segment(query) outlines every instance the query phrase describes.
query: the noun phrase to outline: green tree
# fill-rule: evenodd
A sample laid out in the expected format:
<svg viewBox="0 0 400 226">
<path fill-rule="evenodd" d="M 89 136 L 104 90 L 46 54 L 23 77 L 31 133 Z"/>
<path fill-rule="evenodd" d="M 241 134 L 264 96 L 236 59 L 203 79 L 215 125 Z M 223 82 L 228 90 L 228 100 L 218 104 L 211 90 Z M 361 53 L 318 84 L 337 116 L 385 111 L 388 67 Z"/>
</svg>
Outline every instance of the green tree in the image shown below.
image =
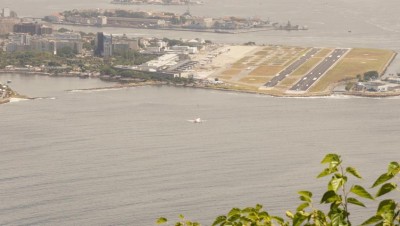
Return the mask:
<svg viewBox="0 0 400 226">
<path fill-rule="evenodd" d="M 68 32 L 71 31 L 65 28 L 61 28 L 57 30 L 57 32 L 62 33 Z"/>
<path fill-rule="evenodd" d="M 345 167 L 340 156 L 336 154 L 328 154 L 323 158 L 322 163 L 327 166 L 316 178 L 330 177 L 326 191 L 321 198 L 320 203 L 329 205 L 327 211 L 316 208 L 313 199 L 313 194 L 309 191 L 300 191 L 298 192 L 301 203 L 294 212 L 286 211 L 286 220 L 283 218 L 269 215 L 267 211 L 263 210 L 262 205 L 257 204 L 255 207 L 249 207 L 242 209 L 238 208 L 234 208 L 226 215 L 222 215 L 217 217 L 212 225 L 215 226 L 269 226 L 278 225 L 287 226 L 291 225 L 296 226 L 351 226 L 351 207 L 356 206 L 367 207 L 359 198 L 374 200 L 395 190 L 399 187 L 395 180 L 399 181 L 400 167 L 399 162 L 391 162 L 388 167 L 387 171 L 383 174 L 373 183 L 372 188 L 380 187 L 373 197 L 364 187 L 354 184 L 349 187 L 349 182 L 350 178 L 358 180 L 363 178 L 356 168 L 350 166 Z M 368 217 L 362 225 L 368 225 L 373 224 L 379 226 L 400 226 L 400 199 L 385 199 L 380 202 L 375 215 Z M 169 221 L 163 217 L 156 221 L 157 224 L 164 224 Z M 185 224 L 180 221 L 175 225 L 195 225 L 189 221 Z"/>
<path fill-rule="evenodd" d="M 365 72 L 363 78 L 364 76 L 364 81 L 368 81 L 375 80 L 379 78 L 379 73 L 376 71 L 367 71 L 369 72 Z"/>
<path fill-rule="evenodd" d="M 67 46 L 62 48 L 57 51 L 57 55 L 61 57 L 71 58 L 75 56 L 75 50 L 70 47 Z"/>
</svg>

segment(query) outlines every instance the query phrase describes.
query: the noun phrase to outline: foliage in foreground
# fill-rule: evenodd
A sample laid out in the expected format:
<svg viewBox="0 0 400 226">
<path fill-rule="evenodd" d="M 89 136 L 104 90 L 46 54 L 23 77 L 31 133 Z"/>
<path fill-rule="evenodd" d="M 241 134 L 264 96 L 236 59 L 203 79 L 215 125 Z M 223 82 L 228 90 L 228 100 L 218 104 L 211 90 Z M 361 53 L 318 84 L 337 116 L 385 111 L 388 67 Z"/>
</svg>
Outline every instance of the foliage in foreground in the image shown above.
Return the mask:
<svg viewBox="0 0 400 226">
<path fill-rule="evenodd" d="M 388 167 L 387 172 L 383 173 L 373 184 L 371 188 L 379 188 L 375 195 L 371 195 L 365 188 L 359 185 L 349 185 L 349 177 L 356 179 L 362 179 L 360 173 L 354 167 L 344 167 L 340 156 L 336 154 L 329 154 L 324 157 L 321 163 L 327 166 L 316 178 L 320 178 L 329 176 L 331 177 L 328 183 L 327 190 L 323 195 L 320 201 L 321 204 L 329 205 L 329 211 L 324 211 L 314 207 L 313 194 L 309 191 L 300 191 L 298 192 L 301 203 L 295 211 L 287 211 L 285 219 L 281 217 L 269 215 L 267 211 L 263 210 L 263 206 L 258 204 L 254 207 L 248 207 L 243 209 L 237 208 L 233 208 L 228 214 L 217 217 L 214 221 L 213 226 L 265 226 L 280 225 L 287 226 L 291 225 L 296 226 L 304 225 L 309 226 L 351 226 L 350 209 L 351 205 L 366 207 L 360 198 L 365 199 L 374 200 L 395 190 L 399 191 L 398 184 L 400 173 L 400 166 L 399 162 L 391 162 Z M 400 226 L 400 199 L 384 199 L 379 202 L 375 215 L 367 217 L 361 225 L 394 226 Z M 180 221 L 173 224 L 176 226 L 200 226 L 200 223 L 186 220 L 184 216 L 180 215 Z M 168 224 L 168 220 L 162 216 L 155 222 L 160 225 Z"/>
</svg>

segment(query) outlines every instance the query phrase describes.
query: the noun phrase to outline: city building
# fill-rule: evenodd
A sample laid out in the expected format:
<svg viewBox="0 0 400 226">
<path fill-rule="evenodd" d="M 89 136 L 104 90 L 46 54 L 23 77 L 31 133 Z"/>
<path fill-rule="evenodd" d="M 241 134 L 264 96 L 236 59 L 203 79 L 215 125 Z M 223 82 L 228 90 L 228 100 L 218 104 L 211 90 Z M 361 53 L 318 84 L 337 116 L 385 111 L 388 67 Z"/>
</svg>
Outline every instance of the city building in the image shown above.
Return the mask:
<svg viewBox="0 0 400 226">
<path fill-rule="evenodd" d="M 82 53 L 83 48 L 83 44 L 81 41 L 77 41 L 61 40 L 56 40 L 58 41 L 53 40 L 53 41 L 55 44 L 56 52 L 60 51 L 62 49 L 67 47 L 68 48 L 72 49 L 74 53 L 78 54 Z"/>
<path fill-rule="evenodd" d="M 105 16 L 99 16 L 97 19 L 97 25 L 104 26 L 102 25 L 107 25 L 107 17 Z"/>
<path fill-rule="evenodd" d="M 28 33 L 31 35 L 37 35 L 52 34 L 53 29 L 50 27 L 46 26 L 42 24 L 27 22 L 22 22 L 24 23 L 19 23 L 14 25 L 14 32 L 19 33 Z"/>
<path fill-rule="evenodd" d="M 19 21 L 19 19 L 15 18 L 1 18 L 0 16 L 0 35 L 6 34 L 10 33 L 14 31 L 14 25 L 18 23 Z"/>
<path fill-rule="evenodd" d="M 58 53 L 57 52 L 56 43 L 55 41 L 44 38 L 33 38 L 30 42 L 30 49 L 33 51 L 46 52 L 50 52 L 54 54 Z"/>
<path fill-rule="evenodd" d="M 198 51 L 197 47 L 181 46 L 173 46 L 169 48 L 168 52 L 172 52 L 178 54 L 193 54 L 198 53 Z"/>
<path fill-rule="evenodd" d="M 177 64 L 179 60 L 179 56 L 176 54 L 166 54 L 154 60 L 149 61 L 141 65 L 140 64 L 141 69 L 146 71 L 155 72 L 167 69 L 167 68 Z"/>
<path fill-rule="evenodd" d="M 116 52 L 120 52 L 126 50 L 133 50 L 137 51 L 140 50 L 139 41 L 139 39 L 135 38 L 129 38 L 125 35 L 121 36 L 113 36 L 113 51 Z M 124 49 L 121 48 L 126 48 Z"/>
<path fill-rule="evenodd" d="M 2 17 L 11 17 L 11 10 L 8 8 L 3 8 L 2 11 Z"/>
<path fill-rule="evenodd" d="M 76 32 L 66 32 L 62 33 L 56 32 L 58 33 L 54 33 L 51 37 L 52 37 L 57 40 L 68 40 L 77 41 L 81 41 L 81 34 Z"/>
<path fill-rule="evenodd" d="M 110 25 L 126 27 L 162 27 L 166 25 L 166 21 L 164 20 L 157 19 L 141 18 L 133 18 L 115 17 L 108 17 L 107 20 L 107 25 Z"/>
<path fill-rule="evenodd" d="M 102 32 L 98 32 L 96 36 L 95 43 L 95 53 L 94 51 L 95 56 L 104 57 L 111 57 L 113 53 L 113 38 L 111 34 L 105 34 Z"/>
<path fill-rule="evenodd" d="M 12 33 L 9 36 L 7 41 L 4 47 L 4 49 L 7 53 L 8 52 L 25 51 L 30 49 L 30 41 L 32 37 L 32 36 L 28 34 Z"/>
</svg>

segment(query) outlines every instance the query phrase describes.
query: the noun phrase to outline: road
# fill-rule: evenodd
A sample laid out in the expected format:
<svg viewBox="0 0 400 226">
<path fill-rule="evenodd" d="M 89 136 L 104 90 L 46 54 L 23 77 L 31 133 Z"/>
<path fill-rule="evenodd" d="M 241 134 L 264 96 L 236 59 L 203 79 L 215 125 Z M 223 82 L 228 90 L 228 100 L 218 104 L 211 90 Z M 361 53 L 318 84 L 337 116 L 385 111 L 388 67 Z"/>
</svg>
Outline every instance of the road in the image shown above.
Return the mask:
<svg viewBox="0 0 400 226">
<path fill-rule="evenodd" d="M 306 91 L 321 77 L 348 51 L 348 49 L 336 49 L 328 56 L 313 69 L 309 72 L 299 81 L 289 90 L 293 91 Z"/>
<path fill-rule="evenodd" d="M 264 85 L 267 87 L 273 87 L 275 86 L 284 79 L 288 76 L 303 64 L 317 53 L 320 49 L 316 48 L 312 48 L 311 50 L 307 52 L 307 53 L 291 64 L 283 70 L 277 74 L 267 83 Z"/>
</svg>

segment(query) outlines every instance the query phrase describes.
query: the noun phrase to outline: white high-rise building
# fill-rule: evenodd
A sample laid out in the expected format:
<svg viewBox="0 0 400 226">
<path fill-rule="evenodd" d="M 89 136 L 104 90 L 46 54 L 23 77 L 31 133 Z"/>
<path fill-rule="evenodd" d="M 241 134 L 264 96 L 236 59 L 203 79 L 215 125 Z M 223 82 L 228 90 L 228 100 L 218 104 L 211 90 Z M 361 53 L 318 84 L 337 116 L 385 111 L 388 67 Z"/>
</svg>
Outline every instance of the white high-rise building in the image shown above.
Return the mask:
<svg viewBox="0 0 400 226">
<path fill-rule="evenodd" d="M 11 15 L 11 10 L 8 8 L 3 8 L 2 11 L 2 17 L 10 17 Z"/>
</svg>

